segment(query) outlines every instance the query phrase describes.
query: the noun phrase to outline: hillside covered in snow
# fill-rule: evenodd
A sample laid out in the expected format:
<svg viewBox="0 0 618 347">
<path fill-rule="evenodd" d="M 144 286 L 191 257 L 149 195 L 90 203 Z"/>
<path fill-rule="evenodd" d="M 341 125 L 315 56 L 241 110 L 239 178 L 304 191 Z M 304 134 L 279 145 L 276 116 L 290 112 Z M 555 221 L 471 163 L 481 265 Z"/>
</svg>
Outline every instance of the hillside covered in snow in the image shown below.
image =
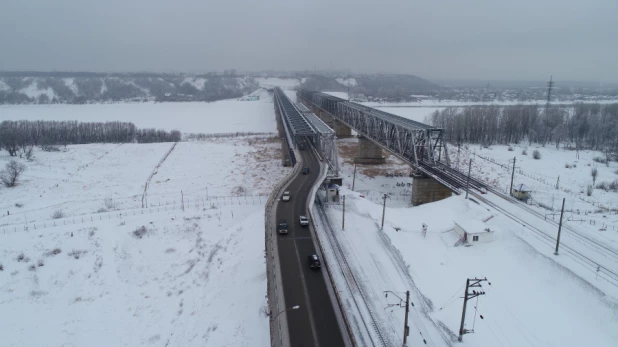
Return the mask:
<svg viewBox="0 0 618 347">
<path fill-rule="evenodd" d="M 229 73 L 221 75 L 213 74 L 165 74 L 143 73 L 120 74 L 80 73 L 5 72 L 0 74 L 0 104 L 49 104 L 54 103 L 79 104 L 92 103 L 158 101 L 213 101 L 243 96 L 256 90 L 258 85 L 253 78 L 240 76 Z"/>
</svg>

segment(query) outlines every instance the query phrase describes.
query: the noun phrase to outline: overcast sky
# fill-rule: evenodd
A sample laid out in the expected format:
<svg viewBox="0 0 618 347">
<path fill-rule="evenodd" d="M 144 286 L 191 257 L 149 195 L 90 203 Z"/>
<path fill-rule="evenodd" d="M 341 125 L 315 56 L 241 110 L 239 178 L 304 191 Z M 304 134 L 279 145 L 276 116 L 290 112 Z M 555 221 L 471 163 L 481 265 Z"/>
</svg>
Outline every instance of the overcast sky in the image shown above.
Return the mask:
<svg viewBox="0 0 618 347">
<path fill-rule="evenodd" d="M 426 78 L 449 79 L 490 79 L 545 80 L 552 73 L 556 80 L 618 81 L 618 0 L 353 0 L 220 0 L 0 0 L 0 70 L 120 71 L 204 72 L 234 68 L 238 70 L 279 70 L 350 69 L 354 72 L 410 73 Z"/>
</svg>

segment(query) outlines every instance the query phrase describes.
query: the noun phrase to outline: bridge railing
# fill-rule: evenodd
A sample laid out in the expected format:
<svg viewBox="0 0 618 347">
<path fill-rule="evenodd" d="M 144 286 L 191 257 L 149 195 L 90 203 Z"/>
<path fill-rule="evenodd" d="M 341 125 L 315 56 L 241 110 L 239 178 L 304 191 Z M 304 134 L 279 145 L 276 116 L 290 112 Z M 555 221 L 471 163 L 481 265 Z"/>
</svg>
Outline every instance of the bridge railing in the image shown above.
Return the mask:
<svg viewBox="0 0 618 347">
<path fill-rule="evenodd" d="M 280 120 L 284 129 L 285 137 L 286 144 L 288 149 L 288 153 L 290 160 L 291 165 L 295 167 L 296 161 L 296 156 L 294 150 L 294 142 L 292 138 L 292 134 L 289 128 L 287 118 L 285 115 L 285 110 L 281 103 L 281 101 L 278 92 L 275 92 L 274 97 L 275 101 L 274 103 L 278 113 L 280 117 Z"/>
</svg>

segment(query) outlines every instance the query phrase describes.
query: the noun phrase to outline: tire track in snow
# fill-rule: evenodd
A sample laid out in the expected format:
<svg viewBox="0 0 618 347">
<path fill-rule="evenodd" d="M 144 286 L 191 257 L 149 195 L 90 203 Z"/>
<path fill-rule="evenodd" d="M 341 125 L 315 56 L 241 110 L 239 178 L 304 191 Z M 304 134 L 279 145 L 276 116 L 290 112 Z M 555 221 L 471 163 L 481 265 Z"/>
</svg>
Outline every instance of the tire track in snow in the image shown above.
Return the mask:
<svg viewBox="0 0 618 347">
<path fill-rule="evenodd" d="M 57 183 L 46 189 L 41 193 L 39 197 L 42 198 L 45 193 L 49 190 L 51 192 L 54 188 L 58 188 L 61 183 L 70 182 L 75 180 L 75 178 L 82 176 L 84 170 L 85 170 L 105 157 L 118 148 L 124 144 L 122 143 L 105 152 L 89 162 L 85 164 L 78 166 L 75 172 L 68 172 L 68 177 L 61 180 Z M 26 212 L 25 210 L 21 212 Z"/>
<path fill-rule="evenodd" d="M 144 189 L 142 197 L 142 208 L 144 207 L 144 203 L 147 202 L 147 190 L 149 185 L 152 178 L 157 172 L 157 171 L 175 148 L 177 144 L 177 142 L 175 142 L 163 157 L 157 164 L 154 168 L 152 172 L 147 179 L 145 185 L 144 184 Z"/>
</svg>

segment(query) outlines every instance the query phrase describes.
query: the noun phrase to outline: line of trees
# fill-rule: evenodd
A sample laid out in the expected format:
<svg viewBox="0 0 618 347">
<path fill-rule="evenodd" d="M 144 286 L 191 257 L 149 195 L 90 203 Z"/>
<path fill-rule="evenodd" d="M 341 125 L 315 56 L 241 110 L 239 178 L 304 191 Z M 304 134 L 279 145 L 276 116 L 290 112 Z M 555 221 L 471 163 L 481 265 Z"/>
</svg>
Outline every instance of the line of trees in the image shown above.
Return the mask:
<svg viewBox="0 0 618 347">
<path fill-rule="evenodd" d="M 25 153 L 34 146 L 39 146 L 45 150 L 53 150 L 53 146 L 73 144 L 104 143 L 127 143 L 134 142 L 141 143 L 164 142 L 177 142 L 181 140 L 181 132 L 174 130 L 169 132 L 155 129 L 139 129 L 131 122 L 89 122 L 67 121 L 22 121 L 3 121 L 0 125 L 0 148 L 8 151 L 10 156 L 17 156 L 20 150 Z"/>
<path fill-rule="evenodd" d="M 572 106 L 552 106 L 548 107 L 537 105 L 494 106 L 450 107 L 443 110 L 437 110 L 426 119 L 427 123 L 445 129 L 445 140 L 460 146 L 463 142 L 472 143 L 478 143 L 484 145 L 518 143 L 525 141 L 545 145 L 552 142 L 558 148 L 561 143 L 566 144 L 577 149 L 609 150 L 618 151 L 618 104 L 606 104 L 608 105 L 578 103 Z"/>
<path fill-rule="evenodd" d="M 227 70 L 222 76 L 216 75 L 172 75 L 168 74 L 154 75 L 126 74 L 112 75 L 92 75 L 86 74 L 50 76 L 44 73 L 31 75 L 3 74 L 0 70 L 0 104 L 54 104 L 59 103 L 80 104 L 104 102 L 135 101 L 212 101 L 243 96 L 256 90 L 258 86 L 255 80 L 250 76 L 237 77 Z M 38 96 L 30 96 L 24 90 L 32 90 L 37 91 Z M 201 85 L 193 86 L 192 81 L 200 80 Z"/>
</svg>

